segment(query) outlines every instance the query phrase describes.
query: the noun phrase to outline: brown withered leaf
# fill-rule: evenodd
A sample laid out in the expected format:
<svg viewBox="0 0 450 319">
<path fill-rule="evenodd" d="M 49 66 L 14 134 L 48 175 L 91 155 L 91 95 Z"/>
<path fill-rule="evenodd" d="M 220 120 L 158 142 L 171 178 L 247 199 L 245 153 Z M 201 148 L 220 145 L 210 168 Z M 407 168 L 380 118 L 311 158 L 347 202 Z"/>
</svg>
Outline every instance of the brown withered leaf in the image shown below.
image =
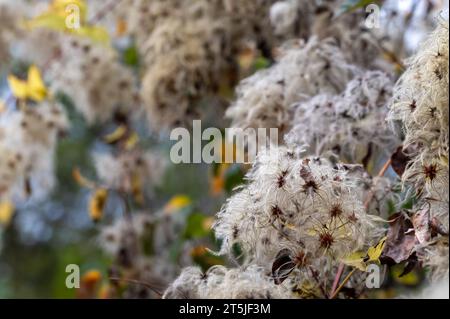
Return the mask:
<svg viewBox="0 0 450 319">
<path fill-rule="evenodd" d="M 413 216 L 412 219 L 412 223 L 414 227 L 415 233 L 416 238 L 418 242 L 422 244 L 428 242 L 431 238 L 431 225 L 430 218 L 429 207 L 424 207 L 416 212 Z"/>
<path fill-rule="evenodd" d="M 438 235 L 438 234 L 444 236 L 448 237 L 449 235 L 449 234 L 448 230 L 446 230 L 444 225 L 435 217 L 434 216 L 431 220 L 430 224 L 431 232 L 431 236 L 434 237 Z"/>
<path fill-rule="evenodd" d="M 411 160 L 411 158 L 403 152 L 403 146 L 401 146 L 397 148 L 397 149 L 391 156 L 391 166 L 393 170 L 397 173 L 397 175 L 401 177 L 403 174 L 409 161 Z"/>
<path fill-rule="evenodd" d="M 397 264 L 407 260 L 413 253 L 416 242 L 416 238 L 413 225 L 409 219 L 402 213 L 395 213 L 389 220 L 389 224 L 390 224 L 387 236 L 386 244 L 381 258 L 379 259 L 384 263 L 392 263 L 392 261 Z"/>
<path fill-rule="evenodd" d="M 277 255 L 272 265 L 272 276 L 276 285 L 278 285 L 288 278 L 289 274 L 294 270 L 295 264 L 291 256 L 291 251 L 288 249 L 282 249 Z"/>
</svg>

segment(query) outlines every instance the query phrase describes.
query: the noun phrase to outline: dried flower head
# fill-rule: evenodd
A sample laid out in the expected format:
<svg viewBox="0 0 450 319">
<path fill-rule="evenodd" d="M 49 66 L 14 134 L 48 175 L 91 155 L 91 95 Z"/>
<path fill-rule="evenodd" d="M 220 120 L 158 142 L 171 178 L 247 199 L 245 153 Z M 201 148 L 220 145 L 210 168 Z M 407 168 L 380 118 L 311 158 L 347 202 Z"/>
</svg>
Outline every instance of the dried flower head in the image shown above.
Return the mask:
<svg viewBox="0 0 450 319">
<path fill-rule="evenodd" d="M 295 261 L 291 270 L 296 269 L 299 275 L 294 278 L 300 281 L 311 276 L 311 268 L 320 274 L 325 272 L 347 254 L 365 248 L 384 231 L 375 225 L 371 216 L 367 215 L 356 190 L 358 181 L 354 176 L 347 175 L 346 170 L 339 166 L 333 167 L 326 159 L 310 157 L 302 158 L 298 153 L 283 147 L 276 149 L 272 149 L 268 152 L 259 154 L 257 162 L 247 176 L 248 184 L 240 188 L 228 201 L 219 213 L 214 228 L 217 238 L 224 240 L 221 253 L 231 253 L 233 245 L 238 244 L 241 248 L 248 261 L 267 268 L 274 262 L 281 251 L 286 250 L 290 252 L 291 260 Z M 283 183 L 279 182 L 282 177 Z"/>
<path fill-rule="evenodd" d="M 68 122 L 65 113 L 59 105 L 45 102 L 34 106 L 25 105 L 23 109 L 7 111 L 0 116 L 0 146 L 2 153 L 0 160 L 0 197 L 25 198 L 29 197 L 40 198 L 46 195 L 54 187 L 54 153 L 59 135 L 68 129 Z"/>
<path fill-rule="evenodd" d="M 307 101 L 296 106 L 292 130 L 287 134 L 286 139 L 288 145 L 308 146 L 308 153 L 323 157 L 328 151 L 336 154 L 340 160 L 352 163 L 362 163 L 366 165 L 370 162 L 390 155 L 399 143 L 385 122 L 387 112 L 386 103 L 391 93 L 392 83 L 388 76 L 379 71 L 369 71 L 357 77 L 348 83 L 344 91 L 338 95 L 320 94 Z"/>
<path fill-rule="evenodd" d="M 62 92 L 66 94 L 72 99 L 74 106 L 82 115 L 89 124 L 93 124 L 97 122 L 104 122 L 111 119 L 115 113 L 120 112 L 136 116 L 140 103 L 135 77 L 131 70 L 121 63 L 117 54 L 113 49 L 95 42 L 87 38 L 64 34 L 56 31 L 43 28 L 33 30 L 22 39 L 19 55 L 22 59 L 33 62 L 46 70 L 46 75 L 51 78 L 51 91 L 56 92 Z"/>
<path fill-rule="evenodd" d="M 342 53 L 331 39 L 320 41 L 316 38 L 311 38 L 307 43 L 297 42 L 286 44 L 277 63 L 270 68 L 259 72 L 241 82 L 237 89 L 237 99 L 231 107 L 226 111 L 226 117 L 232 119 L 232 126 L 242 128 L 278 128 L 280 137 L 290 128 L 290 121 L 292 114 L 292 107 L 294 103 L 298 103 L 318 94 L 324 93 L 337 94 L 341 92 L 349 81 L 359 72 L 357 68 L 347 63 Z"/>
<path fill-rule="evenodd" d="M 99 243 L 106 252 L 115 258 L 118 265 L 130 268 L 138 261 L 138 257 L 142 254 L 142 238 L 146 233 L 150 231 L 153 220 L 151 216 L 147 214 L 135 214 L 133 215 L 118 219 L 110 226 L 104 227 L 99 237 Z"/>
<path fill-rule="evenodd" d="M 440 21 L 437 27 L 424 42 L 418 52 L 407 61 L 408 68 L 396 84 L 388 118 L 394 126 L 400 127 L 404 137 L 404 147 L 411 159 L 402 177 L 403 184 L 415 187 L 418 202 L 413 209 L 418 210 L 429 209 L 430 220 L 441 229 L 440 234 L 430 234 L 428 244 L 422 243 L 421 247 L 416 248 L 421 261 L 432 268 L 430 275 L 433 279 L 438 279 L 448 275 L 449 183 L 448 174 L 449 126 L 449 93 L 448 89 L 449 79 L 448 21 Z M 448 245 L 436 244 L 435 242 L 441 243 L 446 240 Z"/>
<path fill-rule="evenodd" d="M 180 275 L 169 287 L 164 294 L 163 298 L 168 299 L 281 299 L 292 298 L 291 292 L 284 287 L 275 285 L 272 278 L 264 273 L 264 270 L 257 266 L 254 265 L 243 268 L 228 269 L 222 266 L 214 266 L 204 273 L 198 268 L 192 267 L 185 268 Z"/>
<path fill-rule="evenodd" d="M 245 3 L 227 0 L 200 1 L 194 4 L 178 1 L 163 3 L 159 1 L 147 5 L 146 15 L 157 15 L 156 23 L 149 23 L 146 37 L 139 46 L 147 68 L 143 78 L 141 95 L 147 111 L 149 121 L 153 129 L 166 129 L 176 126 L 187 126 L 193 118 L 201 118 L 205 113 L 201 106 L 204 101 L 218 92 L 221 87 L 232 85 L 236 78 L 237 55 L 246 40 L 252 41 L 267 51 L 270 46 L 263 44 L 266 42 L 264 29 L 267 28 L 268 11 L 272 1 L 262 0 L 245 1 Z"/>
<path fill-rule="evenodd" d="M 137 150 L 132 151 L 123 152 L 115 156 L 108 153 L 99 153 L 94 155 L 94 161 L 98 176 L 105 187 L 121 191 L 130 194 L 134 194 L 138 187 L 140 191 L 144 187 L 153 187 L 159 184 L 163 175 L 166 164 L 161 155 L 150 151 L 145 152 Z"/>
</svg>

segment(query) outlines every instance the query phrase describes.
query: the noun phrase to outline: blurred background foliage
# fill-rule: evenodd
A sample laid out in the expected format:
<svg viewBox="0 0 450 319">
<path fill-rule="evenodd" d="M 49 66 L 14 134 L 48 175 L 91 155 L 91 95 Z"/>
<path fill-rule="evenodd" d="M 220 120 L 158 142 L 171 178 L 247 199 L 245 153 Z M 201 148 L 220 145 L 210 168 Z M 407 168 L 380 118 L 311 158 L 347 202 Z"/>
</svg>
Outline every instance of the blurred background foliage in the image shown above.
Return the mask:
<svg viewBox="0 0 450 319">
<path fill-rule="evenodd" d="M 106 146 L 98 144 L 98 137 L 104 135 L 104 127 L 88 126 L 81 115 L 76 112 L 73 103 L 67 95 L 60 93 L 56 97 L 64 106 L 68 113 L 71 124 L 71 130 L 59 141 L 56 152 L 56 173 L 58 181 L 57 186 L 49 198 L 43 202 L 25 204 L 17 207 L 11 225 L 0 230 L 1 241 L 0 266 L 0 298 L 76 298 L 76 291 L 65 286 L 67 264 L 80 264 L 82 275 L 94 270 L 102 275 L 102 281 L 107 281 L 108 266 L 113 262 L 98 246 L 97 241 L 98 232 L 102 225 L 110 223 L 121 214 L 119 200 L 113 197 L 108 200 L 104 218 L 97 223 L 93 222 L 87 211 L 90 192 L 78 184 L 73 177 L 73 172 L 77 167 L 87 178 L 96 179 L 91 157 L 92 150 Z M 246 167 L 239 165 L 224 166 L 220 164 L 209 165 L 203 164 L 185 164 L 175 165 L 169 164 L 163 178 L 161 185 L 156 188 L 148 207 L 149 211 L 156 210 L 165 205 L 174 196 L 180 195 L 187 196 L 192 204 L 176 213 L 186 220 L 185 227 L 171 247 L 171 255 L 176 263 L 183 241 L 195 238 L 208 238 L 212 244 L 216 240 L 207 226 L 211 226 L 213 216 L 220 208 L 235 186 L 242 183 Z M 422 274 L 415 271 L 399 279 L 398 275 L 402 268 L 393 268 L 386 285 L 389 287 L 415 287 L 421 282 Z M 144 126 L 140 132 L 140 144 L 160 149 L 167 158 L 172 143 L 146 131 Z M 198 247 L 192 251 L 194 261 L 205 270 L 212 265 L 225 263 L 222 259 L 211 254 L 202 247 Z M 136 72 L 140 70 L 140 56 L 133 42 L 122 50 L 122 61 Z M 249 64 L 247 75 L 270 66 L 272 62 L 257 55 Z M 14 61 L 10 71 L 15 74 L 25 74 L 29 66 L 19 61 Z M 343 12 L 362 7 L 373 1 L 348 1 L 347 6 L 343 8 Z M 202 123 L 205 127 L 212 126 L 220 122 L 221 127 L 225 127 L 226 123 L 212 112 L 208 121 Z M 391 288 L 373 292 L 379 297 L 389 297 L 395 294 Z M 1 74 L 0 89 L 2 93 L 7 91 L 6 78 L 7 74 Z M 227 99 L 233 99 L 233 88 L 229 88 L 221 94 Z"/>
</svg>

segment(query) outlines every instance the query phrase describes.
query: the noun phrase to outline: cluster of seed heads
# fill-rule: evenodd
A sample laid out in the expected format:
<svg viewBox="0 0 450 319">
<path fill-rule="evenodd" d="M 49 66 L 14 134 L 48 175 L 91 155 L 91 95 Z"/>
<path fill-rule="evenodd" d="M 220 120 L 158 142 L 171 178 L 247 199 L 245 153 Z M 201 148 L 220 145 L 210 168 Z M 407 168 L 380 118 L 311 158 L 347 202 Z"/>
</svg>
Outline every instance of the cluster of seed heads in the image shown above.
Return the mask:
<svg viewBox="0 0 450 319">
<path fill-rule="evenodd" d="M 363 249 L 372 243 L 382 234 L 383 230 L 366 212 L 361 199 L 357 195 L 356 189 L 359 182 L 354 176 L 348 175 L 345 167 L 331 165 L 326 159 L 315 157 L 302 157 L 291 149 L 282 147 L 259 155 L 257 162 L 247 176 L 248 183 L 237 191 L 218 214 L 214 229 L 217 237 L 223 241 L 220 253 L 231 253 L 237 244 L 242 250 L 245 263 L 256 264 L 269 270 L 270 266 L 284 254 L 290 256 L 293 279 L 295 286 L 310 278 L 315 273 L 323 281 L 329 280 L 326 275 L 343 258 L 352 252 Z"/>
<path fill-rule="evenodd" d="M 449 126 L 449 93 L 448 89 L 449 79 L 448 21 L 440 21 L 436 29 L 429 36 L 416 54 L 407 61 L 407 69 L 394 88 L 394 95 L 389 116 L 391 122 L 404 139 L 404 152 L 408 154 L 410 160 L 402 177 L 405 186 L 411 186 L 415 189 L 418 202 L 414 209 L 419 211 L 424 209 L 428 210 L 430 221 L 439 228 L 444 236 L 431 236 L 429 241 L 425 247 L 416 247 L 417 252 L 424 264 L 432 269 L 431 276 L 435 278 L 441 278 L 448 275 L 448 240 L 449 218 L 449 181 L 448 176 Z"/>
</svg>

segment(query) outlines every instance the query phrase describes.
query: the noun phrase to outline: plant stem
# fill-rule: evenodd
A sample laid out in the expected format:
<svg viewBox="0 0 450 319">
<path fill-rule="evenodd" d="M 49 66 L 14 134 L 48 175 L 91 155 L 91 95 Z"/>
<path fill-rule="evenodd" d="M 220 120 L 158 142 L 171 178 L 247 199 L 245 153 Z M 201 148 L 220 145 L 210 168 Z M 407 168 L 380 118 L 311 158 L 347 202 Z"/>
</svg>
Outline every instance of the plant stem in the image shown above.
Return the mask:
<svg viewBox="0 0 450 319">
<path fill-rule="evenodd" d="M 342 285 L 337 288 L 336 288 L 339 282 L 343 272 L 345 268 L 345 264 L 341 263 L 340 264 L 335 277 L 330 294 L 332 300 L 333 299 L 346 282 L 350 279 L 348 275 L 347 277 L 349 278 L 344 279 L 344 281 Z M 377 177 L 383 177 L 386 172 L 392 163 L 392 161 L 390 157 L 384 164 L 377 175 Z M 368 195 L 368 196 L 364 204 L 365 209 L 367 210 L 374 196 L 374 189 L 375 184 L 372 188 Z M 349 274 L 351 276 L 353 273 L 355 269 Z"/>
<path fill-rule="evenodd" d="M 334 292 L 331 296 L 330 299 L 334 299 L 337 296 L 340 291 L 350 279 L 353 274 L 357 269 L 358 268 L 353 268 L 350 272 L 345 278 L 339 286 Z"/>
<path fill-rule="evenodd" d="M 336 289 L 338 285 L 343 272 L 345 268 L 345 264 L 344 263 L 340 263 L 338 270 L 334 279 L 334 280 L 331 291 L 330 292 L 330 296 L 332 296 L 336 290 Z"/>
</svg>

